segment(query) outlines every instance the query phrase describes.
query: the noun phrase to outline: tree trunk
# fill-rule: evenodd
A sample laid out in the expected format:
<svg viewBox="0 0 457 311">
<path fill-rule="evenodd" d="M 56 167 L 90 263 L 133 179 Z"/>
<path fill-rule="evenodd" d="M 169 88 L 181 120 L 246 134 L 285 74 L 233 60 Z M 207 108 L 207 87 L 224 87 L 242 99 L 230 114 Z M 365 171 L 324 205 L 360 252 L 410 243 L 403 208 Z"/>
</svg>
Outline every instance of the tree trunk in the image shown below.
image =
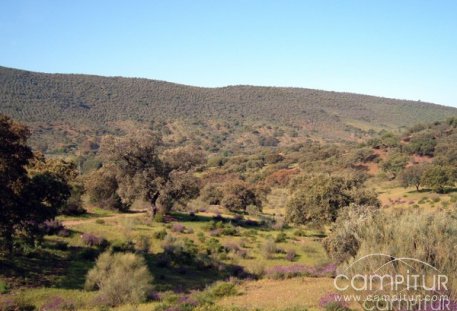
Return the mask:
<svg viewBox="0 0 457 311">
<path fill-rule="evenodd" d="M 155 193 L 150 200 L 151 210 L 151 217 L 154 219 L 158 212 L 158 208 L 156 204 L 157 200 L 159 196 L 159 192 Z"/>
</svg>

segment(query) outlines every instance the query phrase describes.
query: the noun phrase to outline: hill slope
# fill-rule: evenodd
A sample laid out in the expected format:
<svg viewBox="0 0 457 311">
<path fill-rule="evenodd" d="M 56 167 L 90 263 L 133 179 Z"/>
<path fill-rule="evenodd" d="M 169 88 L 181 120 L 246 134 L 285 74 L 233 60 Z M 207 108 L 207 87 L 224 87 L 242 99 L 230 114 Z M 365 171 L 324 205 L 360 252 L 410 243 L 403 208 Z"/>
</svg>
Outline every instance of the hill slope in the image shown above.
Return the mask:
<svg viewBox="0 0 457 311">
<path fill-rule="evenodd" d="M 397 128 L 403 126 L 410 126 L 416 123 L 443 119 L 451 115 L 457 115 L 457 109 L 428 103 L 383 98 L 370 96 L 296 88 L 257 87 L 251 86 L 234 86 L 219 88 L 200 88 L 147 79 L 61 74 L 45 74 L 0 67 L 0 112 L 30 124 L 38 136 L 67 127 L 66 132 L 86 130 L 95 135 L 101 131 L 109 131 L 116 122 L 131 121 L 148 124 L 152 121 L 168 122 L 179 119 L 188 122 L 215 120 L 245 125 L 257 122 L 307 131 L 321 137 L 335 137 L 346 138 L 361 130 L 388 128 Z"/>
</svg>

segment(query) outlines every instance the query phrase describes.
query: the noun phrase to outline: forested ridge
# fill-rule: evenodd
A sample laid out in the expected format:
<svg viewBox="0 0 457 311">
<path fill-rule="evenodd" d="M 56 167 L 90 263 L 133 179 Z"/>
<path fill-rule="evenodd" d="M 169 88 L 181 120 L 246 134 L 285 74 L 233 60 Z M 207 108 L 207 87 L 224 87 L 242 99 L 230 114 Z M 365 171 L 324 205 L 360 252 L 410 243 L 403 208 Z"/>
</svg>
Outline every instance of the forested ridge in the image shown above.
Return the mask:
<svg viewBox="0 0 457 311">
<path fill-rule="evenodd" d="M 98 136 L 108 131 L 113 133 L 121 121 L 132 121 L 149 126 L 152 122 L 166 124 L 180 120 L 190 125 L 198 121 L 207 127 L 209 120 L 223 122 L 231 128 L 238 127 L 238 134 L 252 130 L 252 124 L 263 124 L 273 125 L 296 131 L 292 136 L 305 136 L 311 134 L 326 138 L 330 137 L 347 138 L 355 134 L 361 136 L 369 130 L 394 129 L 419 123 L 441 120 L 457 114 L 457 109 L 423 102 L 390 99 L 370 96 L 296 88 L 242 86 L 231 86 L 219 88 L 201 88 L 147 79 L 65 74 L 45 74 L 0 67 L 0 112 L 27 123 L 33 131 L 32 143 L 42 140 L 46 141 L 45 137 L 52 135 L 47 141 L 58 141 L 78 144 L 85 139 L 81 136 Z M 76 139 L 72 132 L 80 133 Z"/>
</svg>

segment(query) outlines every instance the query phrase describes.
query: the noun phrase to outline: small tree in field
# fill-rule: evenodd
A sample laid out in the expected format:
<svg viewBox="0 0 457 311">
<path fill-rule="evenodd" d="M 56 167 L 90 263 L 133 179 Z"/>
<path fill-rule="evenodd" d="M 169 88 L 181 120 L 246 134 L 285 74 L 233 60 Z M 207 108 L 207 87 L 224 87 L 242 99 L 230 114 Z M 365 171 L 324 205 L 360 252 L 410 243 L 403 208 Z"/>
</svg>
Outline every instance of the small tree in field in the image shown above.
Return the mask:
<svg viewBox="0 0 457 311">
<path fill-rule="evenodd" d="M 416 187 L 416 190 L 419 191 L 419 189 L 422 184 L 422 177 L 426 169 L 426 165 L 416 165 L 408 167 L 400 174 L 401 185 L 406 188 L 412 186 Z"/>
<path fill-rule="evenodd" d="M 202 152 L 191 146 L 173 149 L 161 154 L 162 143 L 158 136 L 150 132 L 143 132 L 135 135 L 121 138 L 107 137 L 102 143 L 102 153 L 115 182 L 116 193 L 127 208 L 137 199 L 145 200 L 151 204 L 152 215 L 156 216 L 157 212 L 166 213 L 171 209 L 174 203 L 196 197 L 199 192 L 199 180 L 194 177 L 193 169 L 206 161 Z"/>
<path fill-rule="evenodd" d="M 231 211 L 244 212 L 249 205 L 254 205 L 260 208 L 262 204 L 252 187 L 246 183 L 241 181 L 235 181 L 233 182 L 228 182 L 224 187 L 224 194 L 221 203 L 224 207 Z"/>
<path fill-rule="evenodd" d="M 430 187 L 434 191 L 438 193 L 444 193 L 447 186 L 448 187 L 452 187 L 455 183 L 454 173 L 454 169 L 448 166 L 432 165 L 425 170 L 422 176 L 421 181 L 425 186 Z"/>
<path fill-rule="evenodd" d="M 379 202 L 375 193 L 370 192 L 365 190 L 362 185 L 363 181 L 356 179 L 348 179 L 344 177 L 321 175 L 315 176 L 302 176 L 298 178 L 300 184 L 292 186 L 294 190 L 287 204 L 286 211 L 286 220 L 296 224 L 315 223 L 323 223 L 335 221 L 339 210 L 352 204 L 379 206 Z"/>
</svg>

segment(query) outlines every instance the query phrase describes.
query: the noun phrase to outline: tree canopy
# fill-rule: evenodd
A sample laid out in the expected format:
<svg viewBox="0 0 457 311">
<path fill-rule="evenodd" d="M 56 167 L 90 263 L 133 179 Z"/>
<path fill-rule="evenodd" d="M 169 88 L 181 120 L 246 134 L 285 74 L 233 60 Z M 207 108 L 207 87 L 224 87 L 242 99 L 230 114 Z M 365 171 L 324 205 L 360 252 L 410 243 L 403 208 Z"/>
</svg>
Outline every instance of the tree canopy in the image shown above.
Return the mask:
<svg viewBox="0 0 457 311">
<path fill-rule="evenodd" d="M 27 166 L 34 157 L 31 149 L 27 144 L 30 133 L 26 127 L 14 122 L 5 116 L 0 114 L 0 236 L 2 249 L 12 254 L 15 238 L 22 238 L 25 242 L 34 243 L 37 237 L 41 235 L 40 225 L 45 221 L 53 218 L 57 214 L 59 207 L 63 205 L 70 195 L 70 190 L 66 182 L 49 171 L 38 172 L 30 177 L 27 171 Z"/>
<path fill-rule="evenodd" d="M 164 147 L 159 136 L 152 132 L 147 131 L 120 138 L 110 136 L 105 138 L 102 144 L 101 150 L 104 161 L 104 167 L 98 171 L 101 184 L 96 182 L 93 187 L 107 190 L 97 194 L 115 203 L 127 208 L 133 204 L 135 200 L 143 200 L 151 203 L 151 209 L 153 216 L 158 212 L 166 213 L 172 208 L 174 203 L 194 197 L 199 193 L 199 181 L 194 175 L 194 169 L 198 166 L 203 164 L 206 160 L 202 152 L 195 147 L 189 146 L 170 149 L 163 151 Z M 108 183 L 103 185 L 103 180 Z M 90 191 L 93 193 L 98 191 Z"/>
</svg>

